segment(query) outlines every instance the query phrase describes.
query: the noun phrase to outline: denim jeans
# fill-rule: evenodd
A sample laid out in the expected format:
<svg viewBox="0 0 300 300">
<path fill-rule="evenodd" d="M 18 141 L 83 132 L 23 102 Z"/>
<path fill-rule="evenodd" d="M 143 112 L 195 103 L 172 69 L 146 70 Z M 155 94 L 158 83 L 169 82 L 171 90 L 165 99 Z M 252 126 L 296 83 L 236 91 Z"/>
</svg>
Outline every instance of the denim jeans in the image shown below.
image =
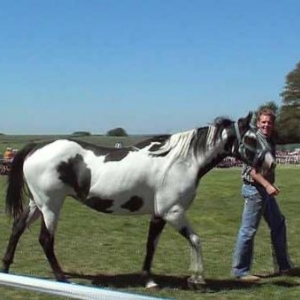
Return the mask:
<svg viewBox="0 0 300 300">
<path fill-rule="evenodd" d="M 236 277 L 247 275 L 249 273 L 252 261 L 253 253 L 254 238 L 256 234 L 262 215 L 269 226 L 271 239 L 274 267 L 275 271 L 286 270 L 292 268 L 292 264 L 289 258 L 287 248 L 285 217 L 281 213 L 275 198 L 267 194 L 267 193 L 263 188 L 259 188 L 253 185 L 243 184 L 242 189 L 242 195 L 245 200 L 241 224 L 238 234 L 233 257 L 232 274 Z"/>
</svg>

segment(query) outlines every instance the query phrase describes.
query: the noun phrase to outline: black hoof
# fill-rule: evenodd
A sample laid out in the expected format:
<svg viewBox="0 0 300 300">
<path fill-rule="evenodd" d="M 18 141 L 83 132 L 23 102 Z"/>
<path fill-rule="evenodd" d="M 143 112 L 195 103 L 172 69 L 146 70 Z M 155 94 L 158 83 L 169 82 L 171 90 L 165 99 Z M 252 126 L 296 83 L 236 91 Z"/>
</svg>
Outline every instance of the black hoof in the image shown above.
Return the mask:
<svg viewBox="0 0 300 300">
<path fill-rule="evenodd" d="M 9 273 L 9 268 L 2 268 L 1 270 L 0 268 L 0 272 L 3 273 Z"/>
<path fill-rule="evenodd" d="M 72 283 L 65 277 L 61 277 L 63 278 L 57 278 L 58 283 L 59 282 L 66 283 Z"/>
</svg>

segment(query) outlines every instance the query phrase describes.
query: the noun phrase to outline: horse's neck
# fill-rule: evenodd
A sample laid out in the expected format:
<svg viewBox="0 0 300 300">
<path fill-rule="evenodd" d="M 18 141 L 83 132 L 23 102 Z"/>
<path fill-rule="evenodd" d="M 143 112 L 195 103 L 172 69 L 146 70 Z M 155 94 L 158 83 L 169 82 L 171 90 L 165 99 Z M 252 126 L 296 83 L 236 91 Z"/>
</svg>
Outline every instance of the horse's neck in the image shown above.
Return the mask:
<svg viewBox="0 0 300 300">
<path fill-rule="evenodd" d="M 229 156 L 225 153 L 223 152 L 219 152 L 221 153 L 206 156 L 201 162 L 197 162 L 199 163 L 198 170 L 198 180 L 211 170 L 226 157 Z"/>
<path fill-rule="evenodd" d="M 197 162 L 198 166 L 198 170 L 197 181 L 198 181 L 207 173 L 211 170 L 226 157 L 228 156 L 228 151 L 225 150 L 225 146 L 228 141 L 228 135 L 225 140 L 220 137 L 215 141 L 212 131 L 214 129 L 208 128 L 207 130 L 205 146 L 197 152 L 196 157 Z"/>
</svg>

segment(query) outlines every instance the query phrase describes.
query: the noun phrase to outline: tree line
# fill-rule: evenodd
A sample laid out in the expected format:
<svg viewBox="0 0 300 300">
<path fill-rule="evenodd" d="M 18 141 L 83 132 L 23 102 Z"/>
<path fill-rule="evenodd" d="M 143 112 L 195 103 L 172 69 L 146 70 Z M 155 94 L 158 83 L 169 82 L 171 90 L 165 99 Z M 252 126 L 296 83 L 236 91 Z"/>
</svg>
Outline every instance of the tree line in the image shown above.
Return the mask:
<svg viewBox="0 0 300 300">
<path fill-rule="evenodd" d="M 293 70 L 286 75 L 286 79 L 284 88 L 280 95 L 282 99 L 282 103 L 279 107 L 274 101 L 270 101 L 260 106 L 258 109 L 265 107 L 269 107 L 275 112 L 277 121 L 276 122 L 276 131 L 277 143 L 281 144 L 300 143 L 300 62 L 298 62 Z"/>
</svg>

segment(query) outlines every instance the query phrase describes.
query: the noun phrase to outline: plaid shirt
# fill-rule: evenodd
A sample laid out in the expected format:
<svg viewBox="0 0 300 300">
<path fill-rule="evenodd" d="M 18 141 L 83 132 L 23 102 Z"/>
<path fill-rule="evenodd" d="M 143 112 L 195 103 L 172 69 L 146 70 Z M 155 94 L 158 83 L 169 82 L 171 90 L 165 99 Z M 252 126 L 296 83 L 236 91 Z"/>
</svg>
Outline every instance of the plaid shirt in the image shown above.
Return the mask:
<svg viewBox="0 0 300 300">
<path fill-rule="evenodd" d="M 243 164 L 241 173 L 241 177 L 243 181 L 243 183 L 248 184 L 252 184 L 255 182 L 250 174 L 250 172 L 254 168 L 246 164 Z M 276 147 L 274 141 L 270 138 L 267 139 L 258 129 L 257 134 L 258 138 L 260 139 L 265 146 L 265 147 L 270 149 L 274 157 L 276 157 Z M 274 170 L 270 170 L 267 174 L 264 174 L 264 178 L 267 179 L 272 185 L 275 181 L 275 172 Z"/>
</svg>

